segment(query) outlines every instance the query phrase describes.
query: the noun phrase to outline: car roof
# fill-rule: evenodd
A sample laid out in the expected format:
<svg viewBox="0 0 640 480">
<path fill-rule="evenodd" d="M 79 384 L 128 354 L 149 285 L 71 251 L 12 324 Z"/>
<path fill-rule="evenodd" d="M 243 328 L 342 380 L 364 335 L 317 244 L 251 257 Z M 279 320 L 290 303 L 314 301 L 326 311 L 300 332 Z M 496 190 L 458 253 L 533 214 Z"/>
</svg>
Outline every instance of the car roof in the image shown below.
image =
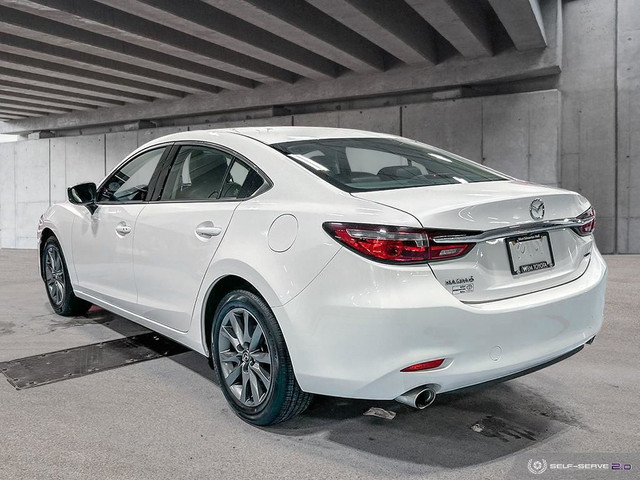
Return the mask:
<svg viewBox="0 0 640 480">
<path fill-rule="evenodd" d="M 194 130 L 172 134 L 156 139 L 148 144 L 169 141 L 188 140 L 205 141 L 210 140 L 212 134 L 231 133 L 248 137 L 268 145 L 295 141 L 324 139 L 347 138 L 394 138 L 394 135 L 385 134 L 366 131 L 342 128 L 289 126 L 279 126 L 275 127 L 247 127 L 201 130 Z"/>
<path fill-rule="evenodd" d="M 229 129 L 229 131 L 249 137 L 269 145 L 273 144 L 304 140 L 311 140 L 335 138 L 362 138 L 391 137 L 391 135 L 371 132 L 367 131 L 342 128 L 316 127 L 293 126 L 289 127 L 284 126 L 282 127 L 262 127 L 256 128 L 248 127 Z"/>
</svg>

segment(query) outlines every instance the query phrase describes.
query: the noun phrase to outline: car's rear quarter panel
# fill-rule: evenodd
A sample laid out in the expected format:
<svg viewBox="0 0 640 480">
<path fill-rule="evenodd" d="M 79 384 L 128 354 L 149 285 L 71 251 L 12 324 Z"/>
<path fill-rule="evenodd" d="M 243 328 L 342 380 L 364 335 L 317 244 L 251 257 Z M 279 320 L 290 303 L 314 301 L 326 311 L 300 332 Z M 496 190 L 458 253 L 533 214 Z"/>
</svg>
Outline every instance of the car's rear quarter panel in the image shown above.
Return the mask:
<svg viewBox="0 0 640 480">
<path fill-rule="evenodd" d="M 277 317 L 290 333 L 290 349 L 301 389 L 315 393 L 358 398 L 391 399 L 417 386 L 434 383 L 440 393 L 501 377 L 544 363 L 583 344 L 599 331 L 603 317 L 606 265 L 596 249 L 589 267 L 582 277 L 565 285 L 511 299 L 469 306 L 460 302 L 435 279 L 427 267 L 389 266 L 363 260 L 350 251 L 342 250 L 303 293 L 284 306 L 274 308 Z M 440 358 L 448 358 L 443 367 L 433 371 L 401 373 L 400 369 L 415 363 Z M 500 358 L 494 361 L 490 355 L 497 345 L 501 350 Z"/>
</svg>

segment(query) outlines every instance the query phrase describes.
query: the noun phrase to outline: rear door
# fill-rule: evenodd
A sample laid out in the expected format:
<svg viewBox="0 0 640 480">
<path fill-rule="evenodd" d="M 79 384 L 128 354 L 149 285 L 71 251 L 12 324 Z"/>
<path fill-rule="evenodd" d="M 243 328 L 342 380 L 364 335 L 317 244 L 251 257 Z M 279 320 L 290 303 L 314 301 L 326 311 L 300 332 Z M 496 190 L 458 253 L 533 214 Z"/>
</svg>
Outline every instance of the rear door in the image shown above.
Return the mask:
<svg viewBox="0 0 640 480">
<path fill-rule="evenodd" d="M 138 216 L 133 250 L 135 279 L 138 296 L 137 313 L 164 326 L 183 332 L 189 329 L 195 301 L 208 266 L 224 236 L 235 210 L 243 198 L 251 197 L 264 182 L 261 176 L 245 161 L 238 159 L 232 152 L 206 145 L 179 145 L 176 151 L 174 160 L 163 188 L 154 193 L 154 199 Z"/>
</svg>

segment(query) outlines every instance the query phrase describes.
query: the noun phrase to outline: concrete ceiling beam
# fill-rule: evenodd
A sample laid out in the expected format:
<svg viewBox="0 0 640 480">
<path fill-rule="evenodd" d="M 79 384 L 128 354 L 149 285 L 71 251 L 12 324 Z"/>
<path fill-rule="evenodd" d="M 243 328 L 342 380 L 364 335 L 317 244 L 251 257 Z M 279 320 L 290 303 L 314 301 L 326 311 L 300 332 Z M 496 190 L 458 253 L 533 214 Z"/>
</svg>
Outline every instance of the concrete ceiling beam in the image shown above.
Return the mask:
<svg viewBox="0 0 640 480">
<path fill-rule="evenodd" d="M 15 115 L 27 118 L 28 117 L 40 117 L 48 114 L 47 112 L 15 109 L 7 107 L 0 105 L 0 115 L 4 114 Z"/>
<path fill-rule="evenodd" d="M 99 72 L 139 81 L 148 82 L 159 86 L 181 90 L 191 93 L 218 93 L 220 88 L 210 83 L 196 81 L 184 77 L 142 67 L 131 63 L 123 62 L 47 43 L 11 34 L 0 32 L 0 44 L 5 52 L 18 54 L 38 59 L 59 63 L 79 68 L 90 69 L 95 72 Z"/>
<path fill-rule="evenodd" d="M 465 57 L 475 57 L 491 55 L 493 54 L 490 32 L 484 12 L 475 0 L 405 0 L 414 9 Z"/>
<path fill-rule="evenodd" d="M 540 6 L 538 0 L 489 0 L 489 2 L 507 31 L 514 44 L 518 50 L 523 50 L 546 47 L 547 43 L 545 29 L 543 22 Z"/>
<path fill-rule="evenodd" d="M 198 0 L 183 0 L 179 2 L 171 0 L 96 0 L 100 2 L 135 15 L 143 16 L 147 19 L 177 30 L 187 31 L 192 35 L 207 41 L 246 55 L 266 61 L 274 65 L 308 78 L 332 78 L 337 76 L 340 68 L 336 63 L 321 56 L 273 33 Z"/>
<path fill-rule="evenodd" d="M 39 104 L 59 106 L 68 106 L 74 110 L 92 110 L 102 106 L 115 106 L 124 105 L 124 102 L 120 102 L 72 93 L 67 92 L 51 88 L 46 88 L 30 85 L 26 86 L 16 82 L 0 81 L 0 94 L 6 97 L 10 96 L 16 98 L 28 100 Z"/>
<path fill-rule="evenodd" d="M 148 48 L 56 21 L 12 8 L 0 6 L 0 31 L 22 36 L 30 39 L 103 57 L 174 74 L 200 81 L 210 82 L 220 87 L 234 89 L 255 87 L 255 82 L 249 78 L 233 74 L 207 65 L 164 53 Z M 28 11 L 28 3 L 21 6 Z"/>
<path fill-rule="evenodd" d="M 29 72 L 0 66 L 0 79 L 12 81 L 24 82 L 26 84 L 37 85 L 43 87 L 48 87 L 52 85 L 63 87 L 67 91 L 78 93 L 94 95 L 95 96 L 127 103 L 139 103 L 152 101 L 154 98 L 149 96 L 100 86 L 87 83 L 68 80 L 54 76 L 31 73 Z"/>
<path fill-rule="evenodd" d="M 35 105 L 56 107 L 73 110 L 88 110 L 97 108 L 97 105 L 94 105 L 87 103 L 76 102 L 71 100 L 63 100 L 16 91 L 11 91 L 6 89 L 0 84 L 0 99 L 13 100 Z"/>
<path fill-rule="evenodd" d="M 68 108 L 55 107 L 39 104 L 35 104 L 27 102 L 19 101 L 4 98 L 0 93 L 0 106 L 13 107 L 17 108 L 21 108 L 29 110 L 40 111 L 50 113 L 68 113 L 73 110 Z"/>
<path fill-rule="evenodd" d="M 0 120 L 18 120 L 28 118 L 28 117 L 20 115 L 16 115 L 0 112 Z"/>
<path fill-rule="evenodd" d="M 249 22 L 267 31 L 276 32 L 280 36 L 349 69 L 360 72 L 380 71 L 385 69 L 385 53 L 379 47 L 315 7 L 304 1 L 272 0 L 203 0 L 208 4 Z"/>
<path fill-rule="evenodd" d="M 437 64 L 437 54 L 433 28 L 419 15 L 404 2 L 393 3 L 393 8 L 389 8 L 389 0 L 306 0 L 311 4 L 388 52 L 400 60 L 408 64 L 428 63 Z"/>
<path fill-rule="evenodd" d="M 84 0 L 80 2 L 73 0 L 3 0 L 9 6 L 97 33 L 140 45 L 159 52 L 166 52 L 180 56 L 191 56 L 191 60 L 199 62 L 207 62 L 210 66 L 242 76 L 246 76 L 260 81 L 275 80 L 292 83 L 295 79 L 294 73 L 263 61 L 206 41 L 200 38 L 149 20 L 91 0 Z"/>
<path fill-rule="evenodd" d="M 89 105 L 99 107 L 121 106 L 126 105 L 124 101 L 111 99 L 70 91 L 66 89 L 52 88 L 49 86 L 43 86 L 12 79 L 6 79 L 0 78 L 0 90 L 11 92 L 24 93 L 40 95 L 46 95 L 48 98 L 74 102 L 80 101 L 85 102 Z"/>
<path fill-rule="evenodd" d="M 57 78 L 83 82 L 90 80 L 93 85 L 98 85 L 152 97 L 165 98 L 183 98 L 186 93 L 182 91 L 119 77 L 99 72 L 73 67 L 60 63 L 47 61 L 0 51 L 0 66 L 7 66 L 11 68 L 32 73 L 37 73 L 47 75 L 55 74 Z"/>
</svg>

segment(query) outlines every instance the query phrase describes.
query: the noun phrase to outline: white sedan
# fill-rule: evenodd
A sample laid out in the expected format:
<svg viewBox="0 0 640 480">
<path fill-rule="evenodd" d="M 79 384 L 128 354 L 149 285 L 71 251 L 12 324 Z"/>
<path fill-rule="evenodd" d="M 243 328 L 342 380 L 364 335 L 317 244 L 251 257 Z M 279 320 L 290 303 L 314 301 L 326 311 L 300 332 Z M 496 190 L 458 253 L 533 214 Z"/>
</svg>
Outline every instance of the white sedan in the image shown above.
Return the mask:
<svg viewBox="0 0 640 480">
<path fill-rule="evenodd" d="M 161 137 L 135 150 L 97 186 L 91 182 L 68 189 L 69 202 L 52 206 L 41 218 L 38 233 L 42 275 L 53 310 L 62 315 L 81 315 L 94 303 L 211 357 L 223 392 L 238 416 L 253 424 L 267 425 L 287 420 L 307 408 L 313 394 L 384 400 L 394 399 L 421 409 L 430 404 L 437 394 L 512 378 L 564 359 L 592 341 L 602 325 L 607 267 L 594 242 L 595 211 L 585 198 L 576 193 L 520 181 L 442 150 L 397 136 L 343 129 L 280 127 L 193 131 Z"/>
</svg>

